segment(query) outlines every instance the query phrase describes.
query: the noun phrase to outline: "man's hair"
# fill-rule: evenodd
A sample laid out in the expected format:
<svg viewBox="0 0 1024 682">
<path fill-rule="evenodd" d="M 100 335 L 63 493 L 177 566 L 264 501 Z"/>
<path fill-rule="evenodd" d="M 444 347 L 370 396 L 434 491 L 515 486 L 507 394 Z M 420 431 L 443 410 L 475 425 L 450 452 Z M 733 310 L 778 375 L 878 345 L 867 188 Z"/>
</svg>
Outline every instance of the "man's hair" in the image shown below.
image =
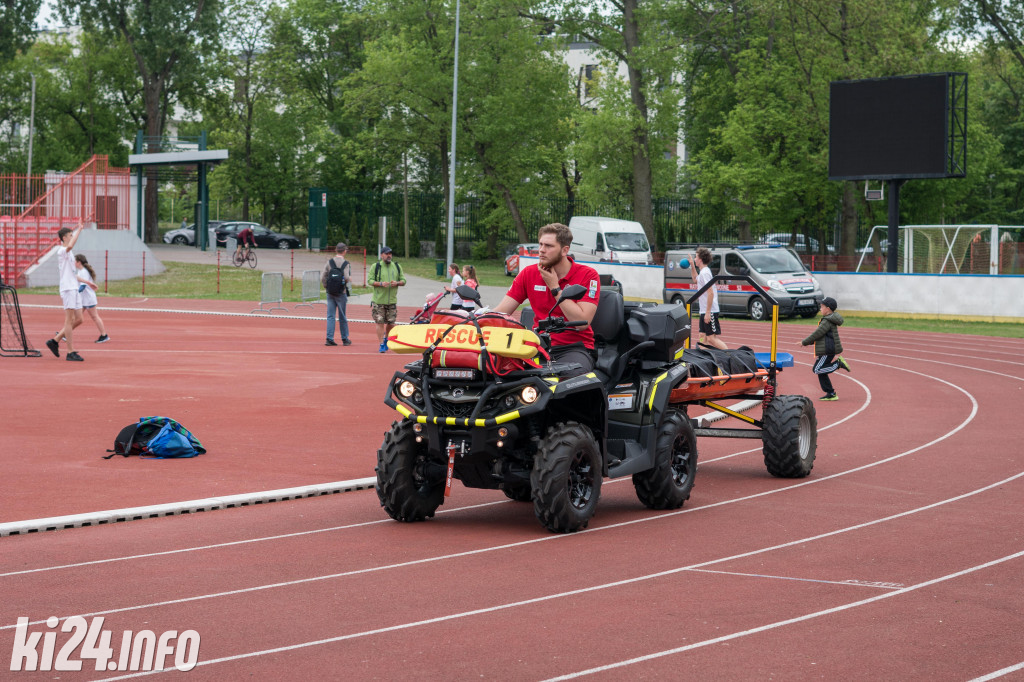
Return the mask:
<svg viewBox="0 0 1024 682">
<path fill-rule="evenodd" d="M 540 228 L 538 232 L 538 239 L 545 234 L 551 234 L 555 235 L 556 239 L 560 246 L 570 246 L 572 242 L 572 233 L 569 227 L 560 223 L 551 223 Z"/>
<path fill-rule="evenodd" d="M 704 265 L 709 265 L 711 260 L 711 251 L 706 247 L 699 247 L 696 251 L 696 255 L 701 261 Z"/>
<path fill-rule="evenodd" d="M 59 229 L 58 234 L 58 239 L 63 242 L 64 237 L 68 234 L 72 233 L 73 231 L 72 229 L 65 227 Z"/>
</svg>

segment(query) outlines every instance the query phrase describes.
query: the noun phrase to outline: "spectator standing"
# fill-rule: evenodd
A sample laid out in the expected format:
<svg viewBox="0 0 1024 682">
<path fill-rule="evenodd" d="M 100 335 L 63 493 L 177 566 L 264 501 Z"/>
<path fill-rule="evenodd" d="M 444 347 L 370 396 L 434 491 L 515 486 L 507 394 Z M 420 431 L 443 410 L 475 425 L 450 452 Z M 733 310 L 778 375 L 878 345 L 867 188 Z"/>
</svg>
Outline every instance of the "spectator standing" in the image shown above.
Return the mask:
<svg viewBox="0 0 1024 682">
<path fill-rule="evenodd" d="M 347 247 L 345 243 L 339 242 L 336 246 L 336 255 L 326 263 L 321 278 L 321 283 L 325 288 L 327 299 L 327 317 L 326 346 L 335 346 L 339 345 L 334 341 L 335 323 L 336 318 L 344 347 L 352 344 L 349 335 L 349 328 L 347 320 L 347 299 L 350 293 L 351 271 L 351 264 L 346 260 Z"/>
<path fill-rule="evenodd" d="M 398 287 L 405 286 L 406 280 L 399 264 L 392 262 L 392 248 L 384 246 L 381 250 L 380 260 L 372 267 L 370 274 L 370 284 L 373 289 L 371 307 L 372 316 L 375 323 L 379 344 L 379 352 L 384 354 L 387 350 L 387 337 L 397 320 L 397 301 Z"/>
<path fill-rule="evenodd" d="M 451 305 L 451 310 L 463 310 L 467 309 L 463 300 L 457 292 L 457 287 L 463 284 L 463 278 L 460 274 L 459 266 L 455 263 L 451 263 L 448 268 L 448 273 L 451 278 L 451 282 L 449 286 L 445 286 L 445 290 L 452 294 Z"/>
<path fill-rule="evenodd" d="M 721 332 L 717 286 L 713 285 L 703 294 L 699 298 L 699 329 L 701 342 L 723 350 L 727 349 L 727 345 L 720 338 Z M 691 274 L 699 290 L 713 278 L 709 266 L 711 259 L 711 251 L 705 247 L 699 247 L 691 259 Z"/>
<path fill-rule="evenodd" d="M 843 324 L 843 317 L 837 313 L 837 303 L 834 298 L 827 297 L 822 300 L 820 308 L 821 319 L 815 331 L 801 342 L 804 347 L 813 343 L 816 357 L 812 370 L 818 377 L 820 385 L 825 394 L 818 400 L 827 401 L 839 400 L 828 375 L 841 368 L 848 372 L 852 371 L 850 365 L 841 355 L 843 349 L 839 336 L 838 328 Z"/>
<path fill-rule="evenodd" d="M 72 250 L 83 228 L 80 226 L 74 230 L 64 227 L 57 232 L 61 245 L 58 250 L 59 290 L 65 314 L 65 322 L 63 328 L 45 342 L 48 348 L 55 356 L 59 358 L 59 341 L 63 336 L 68 348 L 66 361 L 82 361 L 83 359 L 73 348 L 73 330 L 82 323 L 82 307 L 74 255 Z"/>
</svg>

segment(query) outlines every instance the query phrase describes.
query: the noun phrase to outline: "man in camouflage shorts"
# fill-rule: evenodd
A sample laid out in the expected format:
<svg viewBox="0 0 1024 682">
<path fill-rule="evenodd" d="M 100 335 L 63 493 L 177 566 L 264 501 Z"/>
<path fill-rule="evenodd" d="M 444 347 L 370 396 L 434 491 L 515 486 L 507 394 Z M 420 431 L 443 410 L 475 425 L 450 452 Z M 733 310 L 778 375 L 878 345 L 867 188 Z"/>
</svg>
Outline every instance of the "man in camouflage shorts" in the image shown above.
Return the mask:
<svg viewBox="0 0 1024 682">
<path fill-rule="evenodd" d="M 392 250 L 388 247 L 384 247 L 381 251 L 380 261 L 370 269 L 370 284 L 373 289 L 371 305 L 371 313 L 376 326 L 378 340 L 380 344 L 379 351 L 384 354 L 387 350 L 387 337 L 397 321 L 397 287 L 404 286 L 406 282 L 400 266 L 392 261 Z"/>
</svg>

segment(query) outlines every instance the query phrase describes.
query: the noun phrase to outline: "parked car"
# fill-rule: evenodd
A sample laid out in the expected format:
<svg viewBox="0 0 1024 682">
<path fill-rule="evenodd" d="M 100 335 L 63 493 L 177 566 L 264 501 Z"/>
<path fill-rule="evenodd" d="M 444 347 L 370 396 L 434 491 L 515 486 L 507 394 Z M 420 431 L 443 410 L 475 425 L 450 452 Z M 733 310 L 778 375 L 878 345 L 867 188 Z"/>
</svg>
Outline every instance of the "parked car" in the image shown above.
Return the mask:
<svg viewBox="0 0 1024 682">
<path fill-rule="evenodd" d="M 809 249 L 807 239 L 802 233 L 797 233 L 795 236 L 790 233 L 770 233 L 761 238 L 761 243 L 772 244 L 779 244 L 785 246 L 789 246 L 792 238 L 792 248 L 799 254 L 821 254 L 819 240 L 812 238 L 809 239 Z M 833 245 L 826 245 L 826 252 L 831 254 L 835 252 Z"/>
<path fill-rule="evenodd" d="M 179 228 L 171 230 L 164 234 L 163 241 L 169 244 L 189 245 L 194 247 L 195 243 L 195 228 L 194 224 L 190 224 L 183 228 Z M 226 221 L 212 220 L 208 222 L 208 228 L 215 229 Z"/>
<path fill-rule="evenodd" d="M 296 237 L 275 232 L 257 223 L 239 221 L 237 222 L 226 222 L 216 228 L 215 233 L 218 246 L 225 246 L 228 237 L 235 238 L 239 232 L 247 226 L 251 227 L 254 233 L 254 237 L 257 247 L 265 248 L 294 249 L 300 248 L 301 242 Z"/>
<path fill-rule="evenodd" d="M 524 244 L 518 244 L 506 255 L 505 262 L 505 272 L 506 276 L 515 276 L 519 271 L 519 257 L 522 255 L 531 256 L 535 256 L 539 255 L 539 243 L 526 243 Z"/>
</svg>

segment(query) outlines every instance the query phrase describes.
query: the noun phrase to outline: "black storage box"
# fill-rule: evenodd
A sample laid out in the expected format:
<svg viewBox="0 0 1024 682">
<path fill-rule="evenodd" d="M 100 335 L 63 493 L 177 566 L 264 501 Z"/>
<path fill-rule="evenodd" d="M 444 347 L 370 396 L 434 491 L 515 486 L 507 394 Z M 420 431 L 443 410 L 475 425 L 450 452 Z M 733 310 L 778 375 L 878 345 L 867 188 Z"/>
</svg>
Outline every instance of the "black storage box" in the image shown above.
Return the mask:
<svg viewBox="0 0 1024 682">
<path fill-rule="evenodd" d="M 677 360 L 676 355 L 683 347 L 690 334 L 690 320 L 687 315 L 685 306 L 674 304 L 663 304 L 647 307 L 640 307 L 630 310 L 627 325 L 631 341 L 637 343 L 649 340 L 656 344 L 642 353 L 642 359 L 668 363 Z"/>
</svg>

